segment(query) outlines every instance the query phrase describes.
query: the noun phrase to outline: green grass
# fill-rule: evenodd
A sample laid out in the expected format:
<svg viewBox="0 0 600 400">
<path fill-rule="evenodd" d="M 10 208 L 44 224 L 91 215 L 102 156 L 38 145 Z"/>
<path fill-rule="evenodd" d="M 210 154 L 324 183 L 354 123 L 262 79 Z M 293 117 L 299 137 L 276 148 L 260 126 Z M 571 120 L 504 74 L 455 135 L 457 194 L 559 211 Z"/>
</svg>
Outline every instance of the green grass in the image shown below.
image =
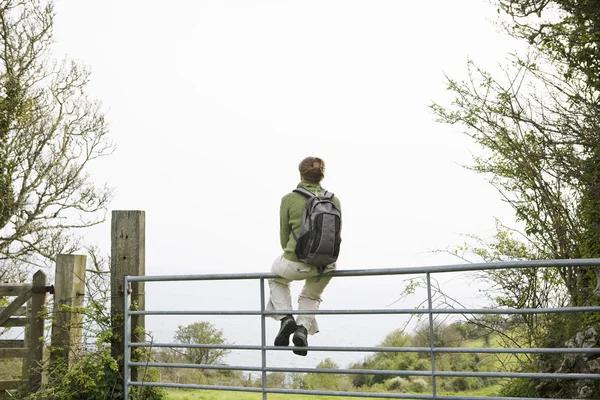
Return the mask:
<svg viewBox="0 0 600 400">
<path fill-rule="evenodd" d="M 169 400 L 262 400 L 262 393 L 257 393 L 240 392 L 218 391 L 195 390 L 167 390 Z M 288 399 L 301 400 L 329 400 L 340 399 L 361 400 L 365 398 L 349 397 L 319 396 L 311 395 L 274 394 L 270 393 L 267 398 L 270 400 L 284 400 Z"/>
<path fill-rule="evenodd" d="M 483 388 L 477 390 L 469 391 L 458 392 L 438 391 L 438 395 L 462 396 L 477 396 L 488 397 L 497 396 L 499 392 L 503 385 L 497 384 L 499 385 L 494 385 Z"/>
<path fill-rule="evenodd" d="M 172 400 L 262 400 L 262 394 L 257 393 L 222 391 L 198 390 L 181 390 L 173 389 L 167 391 L 168 395 L 167 399 Z M 338 399 L 363 400 L 365 397 L 344 397 L 326 396 L 304 395 L 278 394 L 268 394 L 268 400 L 284 400 L 288 399 L 301 400 L 331 400 Z M 497 396 L 502 385 L 495 385 L 473 391 L 455 392 L 437 392 L 441 395 L 464 396 L 477 396 L 488 397 Z"/>
<path fill-rule="evenodd" d="M 206 390 L 193 390 L 171 389 L 167 391 L 167 399 L 172 400 L 262 400 L 262 393 L 228 391 Z M 497 396 L 502 387 L 501 383 L 475 390 L 458 392 L 437 389 L 439 395 L 462 396 L 470 396 L 493 397 Z M 511 354 L 501 354 L 499 355 L 481 355 L 488 360 L 481 363 L 482 368 L 487 363 L 487 369 L 495 371 L 502 371 L 502 364 L 508 365 L 512 365 L 518 362 L 516 356 Z M 268 400 L 327 400 L 342 399 L 357 400 L 364 399 L 364 397 L 348 397 L 304 395 L 280 394 L 268 393 Z M 486 347 L 484 338 L 465 341 L 462 347 Z M 490 345 L 499 347 L 500 342 L 497 337 L 493 336 L 490 339 Z"/>
</svg>

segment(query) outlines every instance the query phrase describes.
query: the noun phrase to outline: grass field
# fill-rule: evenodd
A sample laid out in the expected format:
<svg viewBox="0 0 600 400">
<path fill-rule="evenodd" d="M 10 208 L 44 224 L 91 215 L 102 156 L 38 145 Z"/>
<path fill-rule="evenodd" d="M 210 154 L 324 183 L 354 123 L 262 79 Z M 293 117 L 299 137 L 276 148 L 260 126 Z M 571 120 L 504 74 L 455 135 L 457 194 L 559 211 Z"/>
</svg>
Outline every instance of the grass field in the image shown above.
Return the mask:
<svg viewBox="0 0 600 400">
<path fill-rule="evenodd" d="M 262 400 L 262 393 L 226 391 L 169 389 L 166 396 L 170 400 Z M 438 390 L 437 395 L 459 396 L 466 396 L 497 397 L 502 387 L 501 384 L 483 387 L 479 389 L 467 390 L 461 392 L 449 391 L 453 389 L 467 389 L 467 387 L 479 387 L 483 385 L 470 385 L 461 387 L 455 386 L 450 378 L 441 378 L 437 383 Z M 502 371 L 502 364 L 506 365 L 517 362 L 516 356 L 511 354 L 493 355 L 481 354 L 478 366 L 485 371 Z M 269 393 L 268 400 L 305 400 L 366 399 L 364 397 L 321 396 L 317 395 L 298 395 Z M 461 346 L 483 348 L 489 345 L 500 347 L 496 337 L 491 337 L 487 343 L 483 338 L 465 341 Z M 385 392 L 390 387 L 380 383 L 369 388 L 374 392 L 385 393 L 402 393 L 399 391 Z M 446 360 L 445 364 L 456 362 L 466 362 L 461 358 L 454 360 Z M 419 390 L 413 387 L 405 386 L 404 391 Z M 348 386 L 343 387 L 352 387 L 346 376 L 345 380 Z M 336 387 L 335 385 L 326 386 L 319 385 L 315 387 Z M 383 397 L 371 397 L 381 399 Z M 444 366 L 449 368 L 449 364 Z M 366 391 L 360 393 L 370 393 Z M 428 387 L 423 390 L 431 389 Z M 427 393 L 418 393 L 422 395 Z"/>
<path fill-rule="evenodd" d="M 195 390 L 168 390 L 168 400 L 262 400 L 262 394 L 258 393 L 235 392 L 221 391 Z M 276 394 L 268 394 L 268 400 L 284 400 L 288 399 L 297 400 L 323 400 L 346 399 L 355 400 L 364 399 L 364 397 L 342 397 L 326 396 L 304 395 Z M 496 396 L 501 386 L 496 384 L 479 390 L 466 392 L 439 392 L 440 395 L 465 396 L 482 396 L 489 397 Z"/>
</svg>

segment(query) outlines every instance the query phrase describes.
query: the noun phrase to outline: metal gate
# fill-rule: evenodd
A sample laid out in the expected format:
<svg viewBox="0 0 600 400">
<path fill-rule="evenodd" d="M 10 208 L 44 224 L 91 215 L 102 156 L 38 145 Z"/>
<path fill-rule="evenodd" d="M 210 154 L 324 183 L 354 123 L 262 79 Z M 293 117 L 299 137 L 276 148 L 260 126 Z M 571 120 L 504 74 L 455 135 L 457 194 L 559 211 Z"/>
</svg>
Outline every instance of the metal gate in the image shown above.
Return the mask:
<svg viewBox="0 0 600 400">
<path fill-rule="evenodd" d="M 526 309 L 490 308 L 465 309 L 433 308 L 431 275 L 444 273 L 525 268 L 554 268 L 579 267 L 600 268 L 600 259 L 581 259 L 577 260 L 547 260 L 469 264 L 381 269 L 335 271 L 330 274 L 336 278 L 353 277 L 421 274 L 425 276 L 427 295 L 427 307 L 422 309 L 369 309 L 301 311 L 295 310 L 274 312 L 265 310 L 265 281 L 276 276 L 269 273 L 152 276 L 126 276 L 124 282 L 125 289 L 133 282 L 243 280 L 260 280 L 260 310 L 250 311 L 131 311 L 131 296 L 125 296 L 125 343 L 124 366 L 124 393 L 127 400 L 132 386 L 155 386 L 173 388 L 258 392 L 266 400 L 268 393 L 276 393 L 374 398 L 482 400 L 490 397 L 438 395 L 437 377 L 520 378 L 586 380 L 600 380 L 600 374 L 578 373 L 540 373 L 441 371 L 436 370 L 436 355 L 443 353 L 518 354 L 562 354 L 573 353 L 600 354 L 600 348 L 487 348 L 436 347 L 434 341 L 434 314 L 465 314 L 473 315 L 488 314 L 536 314 L 590 312 L 600 312 L 600 306 L 589 307 L 537 308 Z M 269 351 L 290 351 L 286 348 L 266 345 L 265 317 L 274 314 L 355 315 L 378 314 L 423 314 L 429 319 L 429 347 L 372 347 L 310 346 L 303 348 L 309 351 L 386 352 L 429 353 L 431 360 L 431 370 L 384 370 L 350 369 L 283 368 L 267 366 L 267 355 Z M 131 317 L 138 315 L 260 315 L 261 343 L 256 345 L 226 345 L 131 342 Z M 431 394 L 344 392 L 276 388 L 267 387 L 267 372 L 349 374 L 429 377 L 431 381 Z M 132 362 L 131 349 L 141 347 L 199 348 L 241 350 L 252 350 L 261 352 L 262 366 L 244 366 Z M 262 373 L 262 387 L 244 387 L 131 381 L 131 369 L 138 367 L 162 367 L 249 371 Z M 494 397 L 498 399 L 508 399 L 516 400 L 520 398 Z"/>
</svg>

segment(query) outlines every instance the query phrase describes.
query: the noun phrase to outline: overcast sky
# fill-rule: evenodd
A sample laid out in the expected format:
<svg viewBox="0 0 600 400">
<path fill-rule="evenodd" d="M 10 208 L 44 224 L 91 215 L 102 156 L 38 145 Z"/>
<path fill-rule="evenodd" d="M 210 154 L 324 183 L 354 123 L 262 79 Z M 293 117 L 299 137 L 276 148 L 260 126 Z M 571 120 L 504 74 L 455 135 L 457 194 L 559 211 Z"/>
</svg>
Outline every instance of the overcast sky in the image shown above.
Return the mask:
<svg viewBox="0 0 600 400">
<path fill-rule="evenodd" d="M 492 69 L 516 46 L 495 27 L 496 9 L 485 0 L 387 1 L 383 0 L 297 1 L 271 0 L 206 1 L 56 0 L 55 56 L 66 55 L 89 67 L 93 73 L 88 93 L 103 103 L 117 151 L 89 169 L 98 183 L 107 183 L 116 190 L 111 209 L 146 210 L 146 271 L 148 275 L 267 271 L 280 252 L 278 231 L 280 198 L 298 184 L 297 164 L 308 155 L 323 157 L 328 167 L 323 185 L 342 199 L 344 226 L 338 269 L 358 269 L 458 263 L 456 259 L 430 252 L 462 243 L 461 232 L 489 236 L 494 232 L 494 216 L 511 225 L 512 213 L 485 179 L 461 167 L 482 151 L 455 127 L 438 124 L 427 106 L 434 101 L 448 102 L 444 74 L 464 79 L 468 57 Z M 258 285 L 237 283 L 228 285 L 147 285 L 147 309 L 258 306 Z M 401 279 L 342 278 L 333 281 L 324 295 L 323 308 L 384 308 L 395 300 L 402 289 Z M 340 344 L 340 327 L 344 329 L 343 344 L 375 345 L 402 321 L 389 317 L 358 317 L 354 318 L 320 317 L 321 333 L 310 343 L 317 345 Z M 148 325 L 162 342 L 171 339 L 176 325 L 189 323 L 195 318 L 149 319 Z M 110 221 L 88 233 L 86 238 L 110 254 Z M 232 321 L 216 322 L 232 342 L 249 344 L 250 339 Z M 304 361 L 277 354 L 284 362 L 313 364 L 327 355 L 311 354 Z M 449 288 L 471 297 L 467 280 Z M 270 339 L 277 332 L 276 322 L 268 322 Z M 258 319 L 243 326 L 259 329 Z M 401 306 L 414 306 L 418 299 Z M 295 299 L 300 287 L 293 286 Z"/>
</svg>

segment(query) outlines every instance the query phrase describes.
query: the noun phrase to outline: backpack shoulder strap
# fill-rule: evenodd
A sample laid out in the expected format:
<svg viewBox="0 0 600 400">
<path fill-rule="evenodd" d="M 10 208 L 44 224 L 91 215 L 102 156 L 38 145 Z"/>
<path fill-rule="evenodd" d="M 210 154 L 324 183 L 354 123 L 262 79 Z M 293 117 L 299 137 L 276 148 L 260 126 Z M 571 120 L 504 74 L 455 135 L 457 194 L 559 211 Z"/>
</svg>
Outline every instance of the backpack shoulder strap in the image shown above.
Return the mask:
<svg viewBox="0 0 600 400">
<path fill-rule="evenodd" d="M 322 197 L 323 199 L 327 199 L 330 200 L 334 197 L 334 193 L 333 193 L 326 191 L 325 192 Z"/>
<path fill-rule="evenodd" d="M 315 195 L 311 192 L 304 188 L 298 188 L 294 190 L 293 191 L 293 192 L 301 194 L 308 198 L 315 197 Z"/>
</svg>

